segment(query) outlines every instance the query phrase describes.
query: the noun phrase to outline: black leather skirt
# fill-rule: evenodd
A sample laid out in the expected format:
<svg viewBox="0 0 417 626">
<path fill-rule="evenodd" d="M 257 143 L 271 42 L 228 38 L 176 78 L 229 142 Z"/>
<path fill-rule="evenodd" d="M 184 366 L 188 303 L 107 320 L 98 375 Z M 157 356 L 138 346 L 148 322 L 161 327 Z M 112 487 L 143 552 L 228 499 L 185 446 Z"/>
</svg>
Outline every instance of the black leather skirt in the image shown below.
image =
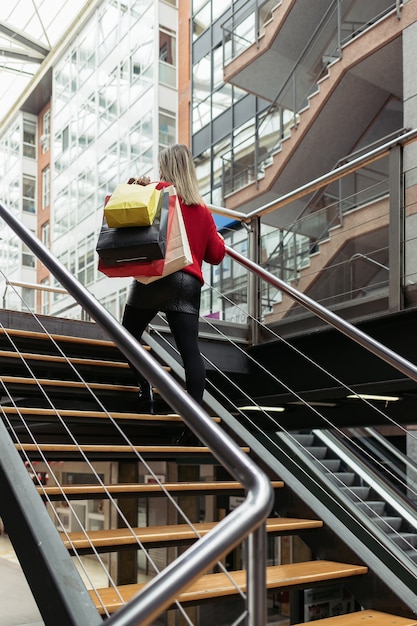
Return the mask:
<svg viewBox="0 0 417 626">
<path fill-rule="evenodd" d="M 166 312 L 174 311 L 195 314 L 199 315 L 201 290 L 201 283 L 198 278 L 186 272 L 179 271 L 146 285 L 134 280 L 129 289 L 127 299 L 127 304 L 138 309 L 149 309 L 157 311 Z"/>
</svg>

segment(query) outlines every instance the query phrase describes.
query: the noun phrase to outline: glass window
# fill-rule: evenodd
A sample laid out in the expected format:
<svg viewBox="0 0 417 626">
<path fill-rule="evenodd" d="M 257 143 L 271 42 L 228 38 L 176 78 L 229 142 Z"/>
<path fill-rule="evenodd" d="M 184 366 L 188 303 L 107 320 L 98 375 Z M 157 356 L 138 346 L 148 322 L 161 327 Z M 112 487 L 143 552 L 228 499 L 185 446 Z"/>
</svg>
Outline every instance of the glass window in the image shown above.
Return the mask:
<svg viewBox="0 0 417 626">
<path fill-rule="evenodd" d="M 176 66 L 176 41 L 175 32 L 169 29 L 164 28 L 163 30 L 161 27 L 159 34 L 159 59 L 164 62 L 174 66 Z"/>
<path fill-rule="evenodd" d="M 69 190 L 68 186 L 64 186 L 66 187 L 61 188 L 58 193 L 54 199 L 54 211 L 53 230 L 54 234 L 53 239 L 57 238 L 61 235 L 67 232 L 69 225 L 69 212 L 68 208 L 69 204 Z"/>
<path fill-rule="evenodd" d="M 90 168 L 80 174 L 78 178 L 78 222 L 95 212 L 96 204 L 96 193 L 95 174 L 92 168 Z"/>
<path fill-rule="evenodd" d="M 42 170 L 42 210 L 49 206 L 50 202 L 50 167 L 48 166 Z"/>
<path fill-rule="evenodd" d="M 62 134 L 62 150 L 63 152 L 68 149 L 69 145 L 69 127 L 68 125 L 63 129 Z"/>
<path fill-rule="evenodd" d="M 195 165 L 197 174 L 197 178 L 199 182 L 199 189 L 205 200 L 210 203 L 211 201 L 210 193 L 211 187 L 211 152 L 209 148 L 205 152 L 195 159 Z"/>
<path fill-rule="evenodd" d="M 49 221 L 42 224 L 41 229 L 41 240 L 44 245 L 48 248 L 50 247 L 50 223 Z"/>
<path fill-rule="evenodd" d="M 36 203 L 35 199 L 36 195 L 36 178 L 25 174 L 22 179 L 23 197 L 23 211 L 31 213 L 36 213 Z"/>
<path fill-rule="evenodd" d="M 41 290 L 41 314 L 46 315 L 50 314 L 50 292 L 46 290 Z M 49 286 L 49 277 L 45 278 L 41 281 L 41 285 Z"/>
<path fill-rule="evenodd" d="M 223 85 L 223 49 L 221 45 L 219 45 L 212 51 L 213 57 L 213 67 L 212 71 L 213 79 L 212 81 L 213 89 Z"/>
<path fill-rule="evenodd" d="M 36 158 L 36 123 L 25 120 L 23 124 L 23 156 L 34 159 Z"/>
<path fill-rule="evenodd" d="M 27 244 L 22 243 L 22 265 L 26 267 L 33 268 L 35 267 L 35 256 L 32 252 L 26 245 Z"/>
<path fill-rule="evenodd" d="M 161 109 L 159 113 L 159 149 L 162 149 L 167 146 L 175 143 L 176 137 L 176 124 L 175 115 L 167 111 Z"/>
<path fill-rule="evenodd" d="M 232 0 L 228 2 L 224 0 L 211 0 L 212 8 L 212 22 L 213 22 L 224 13 L 227 9 L 232 3 Z"/>
<path fill-rule="evenodd" d="M 153 54 L 153 43 L 152 32 L 149 32 L 147 40 L 144 36 L 140 39 L 141 43 L 139 45 L 131 54 L 130 67 L 130 79 L 132 83 L 139 79 L 149 82 L 152 78 Z"/>
<path fill-rule="evenodd" d="M 43 116 L 42 127 L 42 133 L 40 139 L 42 150 L 43 155 L 50 147 L 50 127 L 51 113 L 49 109 Z"/>
<path fill-rule="evenodd" d="M 204 31 L 210 27 L 211 23 L 211 3 L 207 2 L 205 6 L 194 16 L 193 21 L 193 40 L 197 39 Z"/>
<path fill-rule="evenodd" d="M 209 53 L 193 66 L 193 132 L 196 132 L 210 121 L 211 117 L 211 93 L 212 89 L 211 82 L 211 53 Z"/>
<path fill-rule="evenodd" d="M 159 36 L 159 57 L 160 61 L 159 66 L 159 81 L 164 84 L 174 87 L 176 86 L 176 40 L 174 31 L 167 29 L 160 29 Z"/>
<path fill-rule="evenodd" d="M 119 16 L 118 7 L 114 6 L 110 3 L 105 3 L 101 14 L 99 17 L 99 22 L 97 31 L 98 35 L 98 62 L 99 64 L 113 51 L 117 48 L 118 40 L 118 28 Z"/>
<path fill-rule="evenodd" d="M 93 233 L 80 242 L 77 252 L 78 254 L 78 269 L 77 276 L 79 281 L 84 285 L 89 285 L 94 281 L 95 263 L 95 237 Z"/>
<path fill-rule="evenodd" d="M 31 311 L 34 312 L 35 300 L 35 293 L 34 289 L 30 288 L 27 288 L 23 287 L 22 290 L 22 299 L 26 309 Z"/>
<path fill-rule="evenodd" d="M 225 84 L 222 88 L 219 89 L 212 94 L 212 119 L 213 119 L 225 111 L 230 109 L 232 105 L 232 85 Z"/>
<path fill-rule="evenodd" d="M 206 4 L 210 4 L 211 0 L 193 0 L 192 3 L 192 13 L 195 14 L 202 6 Z"/>
</svg>

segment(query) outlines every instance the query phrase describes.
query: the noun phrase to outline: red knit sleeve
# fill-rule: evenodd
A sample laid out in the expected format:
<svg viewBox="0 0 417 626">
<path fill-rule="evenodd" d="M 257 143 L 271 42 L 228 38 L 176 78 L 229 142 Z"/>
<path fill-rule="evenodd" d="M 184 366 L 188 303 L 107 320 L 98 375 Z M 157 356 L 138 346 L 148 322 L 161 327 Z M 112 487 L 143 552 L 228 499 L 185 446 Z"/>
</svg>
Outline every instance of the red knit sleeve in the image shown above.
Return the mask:
<svg viewBox="0 0 417 626">
<path fill-rule="evenodd" d="M 217 233 L 217 229 L 213 218 L 210 212 L 208 210 L 208 235 L 206 249 L 204 257 L 204 261 L 214 265 L 218 265 L 223 259 L 225 255 L 225 243 L 222 237 Z"/>
</svg>

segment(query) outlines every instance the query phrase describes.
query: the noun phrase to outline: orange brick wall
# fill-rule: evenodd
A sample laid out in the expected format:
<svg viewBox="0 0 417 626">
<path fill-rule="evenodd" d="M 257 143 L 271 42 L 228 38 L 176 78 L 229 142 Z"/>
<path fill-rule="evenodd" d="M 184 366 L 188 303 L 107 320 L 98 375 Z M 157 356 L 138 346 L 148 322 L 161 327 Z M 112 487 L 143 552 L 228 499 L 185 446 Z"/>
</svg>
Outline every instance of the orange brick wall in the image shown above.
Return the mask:
<svg viewBox="0 0 417 626">
<path fill-rule="evenodd" d="M 183 143 L 191 148 L 190 116 L 191 102 L 191 80 L 190 76 L 191 60 L 190 38 L 191 18 L 191 0 L 180 0 L 178 11 L 178 142 Z"/>
</svg>

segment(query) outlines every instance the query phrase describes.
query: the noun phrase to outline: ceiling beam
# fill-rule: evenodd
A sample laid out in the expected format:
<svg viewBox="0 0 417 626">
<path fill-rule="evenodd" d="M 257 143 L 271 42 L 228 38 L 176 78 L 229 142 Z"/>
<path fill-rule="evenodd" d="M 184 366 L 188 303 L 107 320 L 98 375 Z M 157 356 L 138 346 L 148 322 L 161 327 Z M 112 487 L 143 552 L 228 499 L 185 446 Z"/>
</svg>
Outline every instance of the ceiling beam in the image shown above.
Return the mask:
<svg viewBox="0 0 417 626">
<path fill-rule="evenodd" d="M 25 63 L 35 63 L 40 64 L 44 60 L 44 56 L 34 56 L 24 52 L 20 52 L 14 51 L 8 48 L 4 48 L 0 47 L 0 58 L 7 59 L 7 58 L 11 59 L 15 59 Z"/>
<path fill-rule="evenodd" d="M 0 21 L 0 32 L 14 42 L 18 43 L 22 46 L 39 54 L 44 58 L 51 50 L 41 44 L 36 40 L 32 38 L 25 33 L 6 23 L 7 22 Z"/>
</svg>

